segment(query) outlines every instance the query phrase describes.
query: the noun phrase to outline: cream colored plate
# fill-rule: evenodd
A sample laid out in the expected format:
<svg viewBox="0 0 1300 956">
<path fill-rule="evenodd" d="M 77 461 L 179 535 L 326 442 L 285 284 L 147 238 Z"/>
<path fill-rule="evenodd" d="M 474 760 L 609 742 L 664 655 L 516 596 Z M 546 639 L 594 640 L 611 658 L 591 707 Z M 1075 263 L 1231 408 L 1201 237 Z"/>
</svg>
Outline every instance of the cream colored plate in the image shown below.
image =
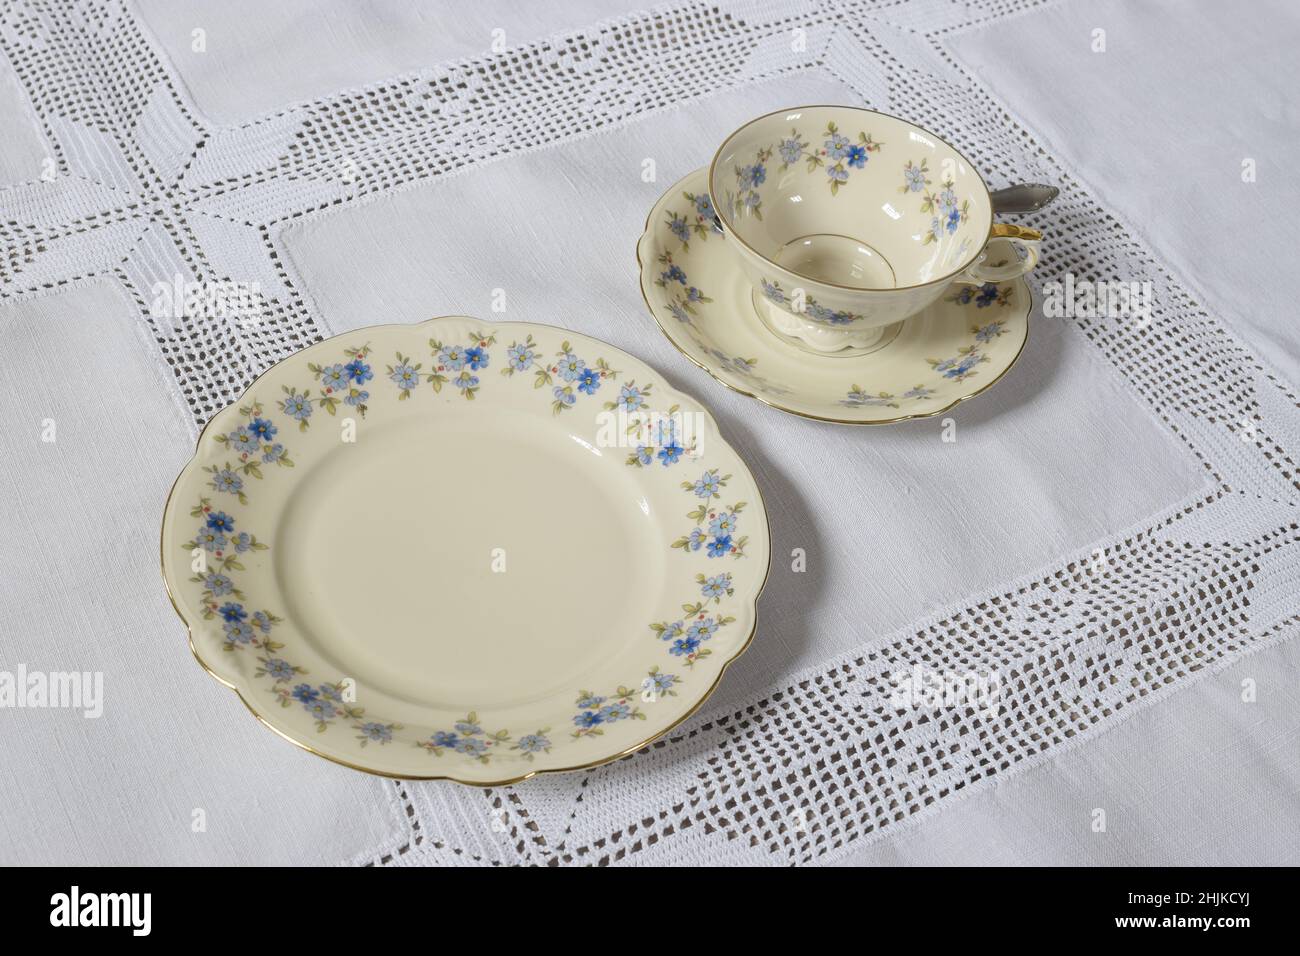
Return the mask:
<svg viewBox="0 0 1300 956">
<path fill-rule="evenodd" d="M 166 506 L 162 532 L 162 569 L 173 603 L 188 625 L 195 656 L 267 725 L 301 747 L 355 768 L 405 778 L 441 777 L 478 785 L 517 781 L 534 773 L 587 767 L 632 752 L 697 710 L 755 631 L 755 604 L 768 572 L 770 542 L 766 517 L 754 478 L 698 402 L 669 388 L 649 366 L 602 342 L 547 326 L 446 317 L 415 325 L 363 329 L 319 343 L 274 366 L 207 425 Z"/>
<path fill-rule="evenodd" d="M 992 386 L 1014 364 L 1026 343 L 1032 296 L 1023 278 L 980 287 L 955 285 L 938 302 L 902 324 L 896 336 L 871 354 L 849 357 L 814 355 L 779 338 L 757 317 L 752 288 L 723 237 L 713 226 L 706 169 L 700 169 L 675 184 L 655 205 L 637 247 L 642 291 L 649 309 L 666 335 L 686 356 L 725 385 L 782 410 L 809 418 L 846 424 L 884 424 L 939 414 Z"/>
</svg>

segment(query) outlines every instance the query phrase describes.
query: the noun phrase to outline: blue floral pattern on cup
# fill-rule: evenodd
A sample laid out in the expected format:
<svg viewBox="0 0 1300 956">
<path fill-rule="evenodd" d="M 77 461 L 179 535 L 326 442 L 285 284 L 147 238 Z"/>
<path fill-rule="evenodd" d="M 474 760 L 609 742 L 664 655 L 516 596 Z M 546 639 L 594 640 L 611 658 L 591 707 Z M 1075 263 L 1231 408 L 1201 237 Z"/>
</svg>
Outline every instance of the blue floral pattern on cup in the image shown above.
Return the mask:
<svg viewBox="0 0 1300 956">
<path fill-rule="evenodd" d="M 862 314 L 853 313 L 846 310 L 833 310 L 821 304 L 812 296 L 804 296 L 801 309 L 800 303 L 794 295 L 786 293 L 779 282 L 761 278 L 761 286 L 764 296 L 773 303 L 788 310 L 807 317 L 818 323 L 829 325 L 844 325 L 864 318 Z"/>
<path fill-rule="evenodd" d="M 766 182 L 769 163 L 779 160 L 778 172 L 784 172 L 802 160 L 807 173 L 824 170 L 832 196 L 849 181 L 852 170 L 865 168 L 872 154 L 879 152 L 884 146 L 865 131 L 859 131 L 855 139 L 845 135 L 834 122 L 830 122 L 815 143 L 805 140 L 796 128 L 791 128 L 790 134 L 773 145 L 764 146 L 756 151 L 754 162 L 734 166 L 735 189 L 727 198 L 736 216 L 746 211 L 758 219 L 762 220 L 762 199 L 759 188 Z"/>
<path fill-rule="evenodd" d="M 951 179 L 947 179 L 941 185 L 939 190 L 932 192 L 928 190 L 924 192 L 921 207 L 922 212 L 933 215 L 928 229 L 923 238 L 925 244 L 942 240 L 945 236 L 953 234 L 969 219 L 969 199 L 959 199 L 955 191 L 955 182 Z"/>
</svg>

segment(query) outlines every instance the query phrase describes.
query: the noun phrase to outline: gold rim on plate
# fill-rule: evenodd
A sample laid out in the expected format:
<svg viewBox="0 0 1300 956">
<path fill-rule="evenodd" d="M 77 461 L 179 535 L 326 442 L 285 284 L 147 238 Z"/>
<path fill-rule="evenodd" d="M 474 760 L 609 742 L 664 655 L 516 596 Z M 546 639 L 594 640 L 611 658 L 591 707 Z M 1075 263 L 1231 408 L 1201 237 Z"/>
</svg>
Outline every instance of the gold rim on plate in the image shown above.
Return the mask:
<svg viewBox="0 0 1300 956">
<path fill-rule="evenodd" d="M 160 569 L 169 600 L 186 628 L 191 653 L 200 665 L 215 681 L 232 690 L 257 721 L 298 748 L 354 770 L 392 779 L 445 780 L 480 787 L 506 786 L 543 774 L 588 770 L 629 756 L 667 734 L 697 713 L 719 686 L 727 670 L 752 644 L 757 628 L 757 604 L 770 576 L 772 542 L 761 489 L 743 460 L 725 440 L 709 410 L 691 396 L 669 385 L 658 372 L 634 356 L 591 336 L 537 323 L 495 323 L 455 316 L 444 316 L 409 326 L 377 326 L 333 335 L 277 362 L 254 379 L 235 402 L 215 414 L 200 432 L 194 453 L 173 482 L 164 505 L 159 542 Z M 179 601 L 168 568 L 166 538 L 169 522 L 176 531 L 180 515 L 173 515 L 173 500 L 187 478 L 197 479 L 205 445 L 234 420 L 232 410 L 253 399 L 256 389 L 278 370 L 298 361 L 306 365 L 305 354 L 338 351 L 345 340 L 373 339 L 387 330 L 419 341 L 447 321 L 477 324 L 480 329 L 509 334 L 543 330 L 556 338 L 579 339 L 605 350 L 603 356 L 630 363 L 633 380 L 656 388 L 656 399 L 673 398 L 684 408 L 702 415 L 713 445 L 699 463 L 706 468 L 711 460 L 748 480 L 736 482 L 754 502 L 745 520 L 760 516 L 764 531 L 754 542 L 764 549 L 761 573 L 756 566 L 738 582 L 735 613 L 746 612 L 750 619 L 747 633 L 703 672 L 705 678 L 712 677 L 702 691 L 683 687 L 684 709 L 650 734 L 594 758 L 532 768 L 488 779 L 455 772 L 399 772 L 350 760 L 314 746 L 306 736 L 271 722 L 248 695 L 249 685 L 241 686 L 216 671 L 205 659 L 196 642 L 196 632 L 203 629 L 189 602 Z M 186 490 L 203 487 L 191 479 Z M 673 481 L 685 475 L 674 471 Z"/>
</svg>

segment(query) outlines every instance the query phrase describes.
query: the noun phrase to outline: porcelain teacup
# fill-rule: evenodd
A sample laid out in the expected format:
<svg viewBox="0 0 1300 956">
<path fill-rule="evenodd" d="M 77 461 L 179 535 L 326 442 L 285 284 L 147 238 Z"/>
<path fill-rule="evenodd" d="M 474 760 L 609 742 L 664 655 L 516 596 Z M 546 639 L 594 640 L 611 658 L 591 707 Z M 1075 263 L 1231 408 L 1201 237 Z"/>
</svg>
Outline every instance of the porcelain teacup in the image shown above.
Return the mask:
<svg viewBox="0 0 1300 956">
<path fill-rule="evenodd" d="M 964 156 L 938 136 L 909 122 L 875 111 L 845 106 L 815 106 L 781 110 L 751 120 L 724 140 L 709 168 L 709 193 L 727 240 L 751 283 L 756 310 L 775 331 L 818 353 L 857 354 L 879 346 L 897 333 L 898 323 L 929 306 L 954 282 L 982 284 L 1013 278 L 1031 270 L 1038 260 L 1039 232 L 993 221 L 993 203 L 983 178 Z"/>
</svg>

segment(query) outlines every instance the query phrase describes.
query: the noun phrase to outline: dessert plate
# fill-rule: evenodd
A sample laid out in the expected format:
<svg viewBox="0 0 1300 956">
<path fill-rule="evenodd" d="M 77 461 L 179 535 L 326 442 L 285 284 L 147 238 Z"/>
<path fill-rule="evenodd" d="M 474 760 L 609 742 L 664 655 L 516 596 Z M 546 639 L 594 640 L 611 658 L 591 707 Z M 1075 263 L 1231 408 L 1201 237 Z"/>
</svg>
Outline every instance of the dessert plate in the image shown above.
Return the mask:
<svg viewBox="0 0 1300 956">
<path fill-rule="evenodd" d="M 1023 278 L 976 286 L 955 285 L 927 309 L 891 328 L 873 352 L 846 357 L 813 354 L 779 335 L 761 320 L 749 281 L 715 223 L 705 169 L 700 169 L 675 184 L 656 202 L 637 247 L 642 292 L 647 305 L 663 332 L 686 356 L 726 386 L 782 410 L 812 419 L 847 424 L 884 424 L 937 415 L 986 390 L 1008 371 L 1024 349 L 1033 298 Z M 795 292 L 772 282 L 763 293 L 774 300 L 787 301 Z"/>
<path fill-rule="evenodd" d="M 753 476 L 700 404 L 668 387 L 649 366 L 603 342 L 552 327 L 447 316 L 417 325 L 366 328 L 320 342 L 274 366 L 208 424 L 166 503 L 162 529 L 163 578 L 199 661 L 273 730 L 314 753 L 364 771 L 405 778 L 444 778 L 479 786 L 516 782 L 537 773 L 584 768 L 633 752 L 694 713 L 753 636 L 757 599 L 767 576 L 770 546 L 766 515 Z"/>
</svg>

